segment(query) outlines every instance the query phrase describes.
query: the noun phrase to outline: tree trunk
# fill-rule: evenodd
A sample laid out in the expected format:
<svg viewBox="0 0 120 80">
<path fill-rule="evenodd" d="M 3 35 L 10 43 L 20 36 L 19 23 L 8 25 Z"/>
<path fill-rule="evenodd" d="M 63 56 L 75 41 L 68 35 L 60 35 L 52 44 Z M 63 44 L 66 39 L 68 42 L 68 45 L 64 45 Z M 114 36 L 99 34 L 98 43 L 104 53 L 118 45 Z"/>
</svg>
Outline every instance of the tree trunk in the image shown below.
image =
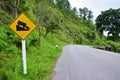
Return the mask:
<svg viewBox="0 0 120 80">
<path fill-rule="evenodd" d="M 18 9 L 20 1 L 21 0 L 15 0 L 14 4 L 15 6 L 15 18 L 19 17 L 18 16 Z"/>
</svg>

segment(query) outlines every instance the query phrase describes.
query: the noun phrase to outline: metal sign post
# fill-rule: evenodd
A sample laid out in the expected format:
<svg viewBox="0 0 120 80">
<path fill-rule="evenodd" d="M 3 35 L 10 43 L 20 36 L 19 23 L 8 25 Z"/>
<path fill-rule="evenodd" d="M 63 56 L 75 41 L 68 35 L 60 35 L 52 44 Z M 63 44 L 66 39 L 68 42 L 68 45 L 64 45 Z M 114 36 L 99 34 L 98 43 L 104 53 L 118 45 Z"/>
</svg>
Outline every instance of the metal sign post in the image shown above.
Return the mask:
<svg viewBox="0 0 120 80">
<path fill-rule="evenodd" d="M 27 74 L 27 66 L 26 63 L 27 65 L 26 60 L 26 47 L 25 40 L 22 40 L 22 52 L 23 64 L 23 73 L 26 74 Z"/>
</svg>

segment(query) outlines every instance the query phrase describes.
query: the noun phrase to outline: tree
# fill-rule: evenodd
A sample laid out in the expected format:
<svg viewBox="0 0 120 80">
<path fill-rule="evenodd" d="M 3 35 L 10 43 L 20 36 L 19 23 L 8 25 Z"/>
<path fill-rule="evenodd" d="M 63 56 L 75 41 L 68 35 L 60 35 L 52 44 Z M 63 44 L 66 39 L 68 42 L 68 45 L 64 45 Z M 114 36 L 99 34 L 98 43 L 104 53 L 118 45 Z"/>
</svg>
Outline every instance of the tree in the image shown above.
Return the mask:
<svg viewBox="0 0 120 80">
<path fill-rule="evenodd" d="M 7 0 L 1 0 L 0 3 L 0 7 L 6 11 L 8 12 L 12 12 L 13 10 L 13 6 L 10 5 L 14 5 L 14 1 L 12 0 L 11 1 Z"/>
<path fill-rule="evenodd" d="M 41 43 L 41 38 L 43 30 L 46 30 L 45 36 L 47 36 L 48 33 L 53 33 L 58 32 L 56 30 L 60 29 L 60 25 L 62 20 L 63 15 L 60 13 L 62 12 L 60 12 L 55 8 L 51 7 L 51 4 L 54 4 L 51 2 L 49 3 L 50 0 L 42 0 L 44 1 L 34 0 L 36 1 L 31 1 L 37 6 L 33 7 L 33 11 L 36 17 L 37 31 L 38 29 L 39 39 L 39 47 Z"/>
<path fill-rule="evenodd" d="M 64 11 L 70 11 L 71 9 L 70 8 L 70 4 L 68 0 L 56 0 L 56 4 L 58 7 L 60 9 Z"/>
<path fill-rule="evenodd" d="M 88 21 L 88 26 L 90 26 L 93 20 L 93 17 L 91 9 L 90 11 L 89 9 L 87 17 Z"/>
<path fill-rule="evenodd" d="M 92 18 L 93 19 L 92 11 L 89 10 L 88 13 L 87 17 L 90 22 Z"/>
<path fill-rule="evenodd" d="M 86 20 L 87 19 L 88 11 L 87 7 L 82 8 L 84 9 L 80 8 L 79 7 L 79 12 L 81 18 L 82 16 L 83 20 Z"/>
<path fill-rule="evenodd" d="M 83 17 L 83 9 L 81 8 L 79 8 L 79 13 L 80 17 Z"/>
<path fill-rule="evenodd" d="M 39 1 L 40 0 L 36 0 L 34 1 L 36 2 L 32 1 L 35 5 L 33 8 L 33 11 L 36 17 L 36 23 L 39 37 L 38 39 L 39 47 L 41 44 L 41 37 L 43 30 L 43 29 L 45 25 L 46 19 L 47 21 L 47 15 L 48 17 L 47 13 L 47 9 L 46 2 L 43 0 L 43 2 Z M 37 5 L 36 6 L 36 4 L 37 4 Z"/>
<path fill-rule="evenodd" d="M 25 11 L 29 10 L 28 6 L 26 6 L 26 1 L 24 0 L 2 0 L 1 3 L 2 1 L 1 7 L 6 11 L 10 13 L 15 15 L 15 17 L 17 17 L 19 13 L 23 12 L 27 12 Z"/>
<path fill-rule="evenodd" d="M 96 19 L 96 24 L 98 32 L 102 35 L 103 33 L 103 31 L 108 31 L 108 35 L 109 37 L 110 35 L 109 34 L 112 34 L 112 40 L 119 37 L 120 29 L 120 8 L 118 9 L 111 9 L 101 12 L 101 13 Z"/>
<path fill-rule="evenodd" d="M 72 18 L 74 18 L 78 17 L 77 14 L 77 10 L 75 6 L 71 11 L 71 13 L 70 13 Z"/>
<path fill-rule="evenodd" d="M 83 10 L 83 20 L 86 20 L 87 19 L 88 11 L 87 7 L 84 7 Z"/>
<path fill-rule="evenodd" d="M 57 9 L 49 7 L 48 7 L 47 11 L 48 17 L 46 23 L 45 21 L 45 26 L 44 27 L 46 28 L 46 32 L 45 36 L 47 36 L 47 34 L 51 32 L 52 33 L 57 33 L 57 31 L 61 29 L 62 24 L 63 20 L 63 15 L 61 14 L 62 13 L 57 10 Z"/>
<path fill-rule="evenodd" d="M 83 20 L 89 20 L 90 21 L 93 17 L 92 11 L 90 9 L 89 11 L 87 7 L 82 8 L 84 9 L 80 8 L 79 9 L 79 14 L 81 18 L 82 16 Z"/>
</svg>

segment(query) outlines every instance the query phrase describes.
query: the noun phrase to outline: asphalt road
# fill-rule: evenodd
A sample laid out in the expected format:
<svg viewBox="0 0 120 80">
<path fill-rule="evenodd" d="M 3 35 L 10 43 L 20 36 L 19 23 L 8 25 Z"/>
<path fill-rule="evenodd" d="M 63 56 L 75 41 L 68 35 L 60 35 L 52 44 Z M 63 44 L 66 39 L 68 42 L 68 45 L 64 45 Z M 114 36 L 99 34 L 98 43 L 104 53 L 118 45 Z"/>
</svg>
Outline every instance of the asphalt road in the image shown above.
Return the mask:
<svg viewBox="0 0 120 80">
<path fill-rule="evenodd" d="M 63 49 L 63 51 L 60 58 L 58 60 L 54 69 L 53 70 L 54 72 L 52 80 L 120 80 L 120 54 L 115 53 L 107 51 L 95 49 L 90 47 L 85 46 L 71 45 L 69 46 L 65 46 Z"/>
</svg>

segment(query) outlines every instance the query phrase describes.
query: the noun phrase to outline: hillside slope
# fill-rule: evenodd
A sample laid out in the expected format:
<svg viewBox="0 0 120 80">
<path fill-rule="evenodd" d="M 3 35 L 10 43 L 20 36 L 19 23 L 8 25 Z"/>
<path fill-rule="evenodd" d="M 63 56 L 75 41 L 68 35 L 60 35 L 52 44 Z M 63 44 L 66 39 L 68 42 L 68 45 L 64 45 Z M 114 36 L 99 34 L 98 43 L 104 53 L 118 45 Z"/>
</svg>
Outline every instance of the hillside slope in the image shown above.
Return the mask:
<svg viewBox="0 0 120 80">
<path fill-rule="evenodd" d="M 15 18 L 14 19 L 15 15 L 14 10 L 11 10 L 14 12 L 11 12 L 5 8 L 7 6 L 1 7 L 0 8 L 0 16 L 2 16 L 0 19 L 0 80 L 48 80 L 52 72 L 52 67 L 53 69 L 54 65 L 62 50 L 62 47 L 67 44 L 75 44 L 90 45 L 94 45 L 94 42 L 101 39 L 100 38 L 98 34 L 97 34 L 95 30 L 96 30 L 94 25 L 89 26 L 87 21 L 83 21 L 81 18 L 77 17 L 73 17 L 69 12 L 65 12 L 59 9 L 59 8 L 52 5 L 48 5 L 45 1 L 44 4 L 44 5 L 46 9 L 47 19 L 46 18 L 42 18 L 45 13 L 44 11 L 44 14 L 37 14 L 36 15 L 37 11 L 34 11 L 36 7 L 36 3 L 32 0 L 28 1 L 25 1 L 22 6 L 18 12 L 20 14 L 22 11 L 20 10 L 24 10 L 23 12 L 37 25 L 37 28 L 30 34 L 26 40 L 27 52 L 27 59 L 28 73 L 27 75 L 23 75 L 22 64 L 21 45 L 21 41 L 17 35 L 11 30 L 10 31 L 9 25 Z M 43 8 L 43 4 L 40 1 L 38 8 L 36 9 L 40 10 L 39 9 Z M 46 24 L 44 25 L 42 25 L 42 21 L 37 21 L 42 19 L 45 19 L 44 23 Z M 51 31 L 46 36 L 46 32 L 48 29 L 48 32 L 50 28 Z M 42 30 L 41 34 L 39 34 L 39 26 L 41 31 Z M 54 25 L 60 28 L 52 27 L 50 27 Z M 12 3 L 10 4 L 6 4 L 12 7 Z M 39 45 L 39 35 L 40 37 L 40 41 L 41 41 Z M 58 48 L 55 47 L 55 45 L 58 45 Z M 0 3 L 4 4 L 4 1 Z M 40 19 L 38 19 L 39 17 L 40 17 Z"/>
</svg>

